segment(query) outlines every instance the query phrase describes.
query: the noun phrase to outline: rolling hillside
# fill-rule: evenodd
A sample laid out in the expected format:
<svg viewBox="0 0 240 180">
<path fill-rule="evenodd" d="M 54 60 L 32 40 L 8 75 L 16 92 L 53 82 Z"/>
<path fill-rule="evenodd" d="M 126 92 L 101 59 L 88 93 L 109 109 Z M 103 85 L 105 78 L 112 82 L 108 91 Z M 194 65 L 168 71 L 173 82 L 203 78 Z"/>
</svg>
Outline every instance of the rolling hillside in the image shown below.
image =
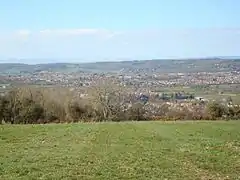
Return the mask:
<svg viewBox="0 0 240 180">
<path fill-rule="evenodd" d="M 240 178 L 240 134 L 239 129 L 240 125 L 240 121 L 235 121 L 223 122 L 219 121 L 217 122 L 180 122 L 176 123 L 172 122 L 139 122 L 117 123 L 75 124 L 22 125 L 14 125 L 16 126 L 4 125 L 0 126 L 0 179 L 14 180 L 21 179 L 120 179 L 155 179 L 188 180 L 203 179 L 236 180 Z"/>
<path fill-rule="evenodd" d="M 66 72 L 82 72 L 80 71 L 89 72 L 121 72 L 119 71 L 126 72 L 136 72 L 140 71 L 149 72 L 193 72 L 200 71 L 198 72 L 206 71 L 210 72 L 219 71 L 240 71 L 240 60 L 236 59 L 191 59 L 187 60 L 150 60 L 132 61 L 110 62 L 83 63 L 60 63 L 40 64 L 32 65 L 24 64 L 0 63 L 0 72 L 10 74 L 27 73 L 31 73 L 41 71 Z"/>
</svg>

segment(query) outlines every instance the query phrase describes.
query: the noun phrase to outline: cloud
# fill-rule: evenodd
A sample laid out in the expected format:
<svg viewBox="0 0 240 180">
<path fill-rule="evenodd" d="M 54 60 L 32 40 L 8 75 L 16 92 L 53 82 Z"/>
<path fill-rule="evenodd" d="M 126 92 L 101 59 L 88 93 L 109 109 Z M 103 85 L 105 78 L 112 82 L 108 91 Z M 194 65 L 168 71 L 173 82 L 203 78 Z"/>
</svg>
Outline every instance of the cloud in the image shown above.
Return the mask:
<svg viewBox="0 0 240 180">
<path fill-rule="evenodd" d="M 12 39 L 17 41 L 18 40 L 24 41 L 25 42 L 26 40 L 27 42 L 30 37 L 32 33 L 30 30 L 24 29 L 19 30 L 15 31 L 12 35 L 12 33 L 8 33 L 7 37 L 6 35 L 6 40 L 7 38 Z"/>
<path fill-rule="evenodd" d="M 108 39 L 110 39 L 120 35 L 123 35 L 125 33 L 118 31 L 114 32 L 108 32 L 108 33 L 106 37 Z"/>
<path fill-rule="evenodd" d="M 82 28 L 78 29 L 44 29 L 37 32 L 38 34 L 48 36 L 97 36 L 102 37 L 106 39 L 110 39 L 120 34 L 120 32 L 116 32 L 104 29 L 93 29 Z"/>
<path fill-rule="evenodd" d="M 26 40 L 29 39 L 47 38 L 56 37 L 90 37 L 99 38 L 102 40 L 108 40 L 113 39 L 120 36 L 124 34 L 124 32 L 118 31 L 114 31 L 106 29 L 82 28 L 68 29 L 64 29 L 58 28 L 60 29 L 47 29 L 35 30 L 21 29 L 10 32 L 0 32 L 0 40 L 4 39 L 9 40 L 9 39 L 13 40 L 22 39 Z"/>
<path fill-rule="evenodd" d="M 16 33 L 17 35 L 22 36 L 28 36 L 32 33 L 30 32 L 32 31 L 24 29 L 22 30 L 17 30 Z"/>
<path fill-rule="evenodd" d="M 194 57 L 239 55 L 240 38 L 239 33 L 239 29 L 174 29 L 138 30 L 120 31 L 105 29 L 78 28 L 74 29 L 53 29 L 31 30 L 23 29 L 10 32 L 0 32 L 0 57 L 32 58 L 36 57 L 37 58 L 77 58 L 93 60 L 100 60 L 105 58 L 114 59 L 120 57 L 126 57 L 135 59 L 178 57 Z"/>
<path fill-rule="evenodd" d="M 41 34 L 45 34 L 50 35 L 48 34 L 52 35 L 50 34 L 61 35 L 80 35 L 95 34 L 100 32 L 100 30 L 96 29 L 43 29 L 45 30 L 40 30 L 39 33 Z"/>
<path fill-rule="evenodd" d="M 32 30 L 22 29 L 9 32 L 0 33 L 0 56 L 6 57 L 10 56 L 11 57 L 23 58 L 28 57 L 36 57 L 40 58 L 45 57 L 73 57 L 71 56 L 80 57 L 86 57 L 92 54 L 97 57 L 102 56 L 103 52 L 107 53 L 109 49 L 116 44 L 120 44 L 117 39 L 121 37 L 120 34 L 123 34 L 119 31 L 114 31 L 106 29 L 82 28 L 76 28 L 74 29 L 48 29 Z M 81 54 L 81 56 L 78 55 Z"/>
</svg>

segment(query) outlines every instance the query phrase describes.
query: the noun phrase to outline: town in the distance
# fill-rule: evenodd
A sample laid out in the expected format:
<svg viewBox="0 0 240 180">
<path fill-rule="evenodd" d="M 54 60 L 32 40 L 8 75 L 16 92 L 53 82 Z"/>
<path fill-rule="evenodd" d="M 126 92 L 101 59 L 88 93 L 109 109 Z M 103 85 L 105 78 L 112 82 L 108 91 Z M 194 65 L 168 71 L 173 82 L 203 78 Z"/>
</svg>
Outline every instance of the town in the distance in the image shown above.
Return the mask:
<svg viewBox="0 0 240 180">
<path fill-rule="evenodd" d="M 56 112 L 51 112 L 55 122 L 70 118 L 69 122 L 77 119 L 93 119 L 100 121 L 109 119 L 118 121 L 132 119 L 130 120 L 163 119 L 193 119 L 238 118 L 240 115 L 240 59 L 222 58 L 205 58 L 207 59 L 153 60 L 149 60 L 87 63 L 65 63 L 37 64 L 33 65 L 25 64 L 4 63 L 0 64 L 0 90 L 2 99 L 14 94 L 13 91 L 18 91 L 14 95 L 21 93 L 36 104 L 41 105 L 42 110 L 47 109 L 37 97 L 39 93 L 44 97 L 44 91 L 48 91 L 51 101 L 61 105 L 67 102 L 71 104 L 71 108 L 67 107 L 65 114 L 69 114 L 69 109 L 76 112 L 67 117 L 62 117 Z M 41 121 L 38 119 L 50 119 L 42 116 L 37 118 L 36 121 Z M 84 107 L 92 108 L 85 113 Z M 73 110 L 72 105 L 79 107 Z M 31 96 L 35 93 L 35 97 Z M 58 101 L 62 98 L 62 102 Z M 22 118 L 26 121 L 26 117 Z"/>
</svg>

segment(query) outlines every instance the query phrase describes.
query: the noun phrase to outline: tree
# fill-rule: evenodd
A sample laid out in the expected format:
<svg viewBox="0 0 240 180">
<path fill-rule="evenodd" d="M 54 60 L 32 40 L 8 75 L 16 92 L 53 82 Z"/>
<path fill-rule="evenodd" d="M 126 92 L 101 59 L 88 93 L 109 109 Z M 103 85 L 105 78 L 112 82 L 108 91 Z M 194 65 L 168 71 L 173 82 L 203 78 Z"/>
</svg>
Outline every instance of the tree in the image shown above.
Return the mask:
<svg viewBox="0 0 240 180">
<path fill-rule="evenodd" d="M 124 89 L 124 87 L 114 84 L 114 82 L 110 81 L 100 81 L 102 82 L 98 82 L 94 87 L 93 86 L 90 92 L 90 100 L 95 110 L 97 115 L 97 119 L 101 121 L 118 119 L 121 113 L 125 109 L 126 101 L 132 101 L 128 98 L 126 89 Z"/>
<path fill-rule="evenodd" d="M 226 100 L 226 101 L 228 104 L 232 104 L 233 101 L 231 96 L 228 96 Z"/>
<path fill-rule="evenodd" d="M 222 117 L 225 113 L 226 112 L 224 106 L 216 102 L 212 102 L 211 104 L 210 102 L 207 106 L 207 111 L 211 118 L 213 119 L 217 119 Z"/>
<path fill-rule="evenodd" d="M 2 124 L 2 121 L 4 117 L 5 103 L 5 98 L 0 96 L 0 124 Z"/>
</svg>

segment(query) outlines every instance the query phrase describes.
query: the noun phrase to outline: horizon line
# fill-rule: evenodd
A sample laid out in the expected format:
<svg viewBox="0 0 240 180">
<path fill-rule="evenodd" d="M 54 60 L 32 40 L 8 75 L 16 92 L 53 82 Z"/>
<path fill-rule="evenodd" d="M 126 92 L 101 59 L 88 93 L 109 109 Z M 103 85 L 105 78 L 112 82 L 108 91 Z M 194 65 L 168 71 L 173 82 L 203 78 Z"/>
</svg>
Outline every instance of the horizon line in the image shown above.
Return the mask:
<svg viewBox="0 0 240 180">
<path fill-rule="evenodd" d="M 158 61 L 165 60 L 219 60 L 240 60 L 240 56 L 212 56 L 208 57 L 194 57 L 176 58 L 162 58 L 144 59 L 140 59 L 122 58 L 117 58 L 113 60 L 109 60 L 93 61 L 89 61 L 73 62 L 61 61 L 51 62 L 33 63 L 15 62 L 7 62 L 5 61 L 14 60 L 40 60 L 47 61 L 45 60 L 67 59 L 74 60 L 81 59 L 83 58 L 18 58 L 10 58 L 6 60 L 0 60 L 0 64 L 19 64 L 32 65 L 51 64 L 79 64 L 104 63 L 126 62 L 137 61 L 153 61 L 160 60 Z"/>
</svg>

